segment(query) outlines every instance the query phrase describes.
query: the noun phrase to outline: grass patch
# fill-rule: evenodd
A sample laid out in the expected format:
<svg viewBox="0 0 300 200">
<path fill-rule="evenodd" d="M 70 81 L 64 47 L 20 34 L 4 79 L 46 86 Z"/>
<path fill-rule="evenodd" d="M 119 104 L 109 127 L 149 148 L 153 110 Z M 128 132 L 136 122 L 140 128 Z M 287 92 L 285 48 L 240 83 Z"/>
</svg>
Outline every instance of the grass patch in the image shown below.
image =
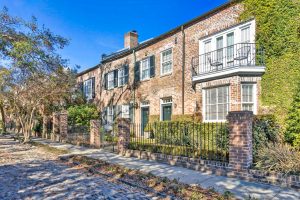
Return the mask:
<svg viewBox="0 0 300 200">
<path fill-rule="evenodd" d="M 67 154 L 70 152 L 67 150 L 59 149 L 54 147 L 50 147 L 49 145 L 42 144 L 37 142 L 31 141 L 30 144 L 41 149 L 41 150 L 57 155 Z"/>
<path fill-rule="evenodd" d="M 234 199 L 233 195 L 229 194 L 228 192 L 222 195 L 218 193 L 214 190 L 208 189 L 204 189 L 198 186 L 193 186 L 185 184 L 179 183 L 177 179 L 172 180 L 165 178 L 157 177 L 150 173 L 145 173 L 138 170 L 134 170 L 126 168 L 122 166 L 108 163 L 102 160 L 93 159 L 85 156 L 79 155 L 75 155 L 62 160 L 72 166 L 77 168 L 82 169 L 94 174 L 98 174 L 108 176 L 115 181 L 120 181 L 131 184 L 141 188 L 146 189 L 150 192 L 154 192 L 158 194 L 164 194 L 168 196 L 175 197 L 181 199 L 202 199 L 206 200 L 217 199 L 221 200 L 230 199 Z"/>
</svg>

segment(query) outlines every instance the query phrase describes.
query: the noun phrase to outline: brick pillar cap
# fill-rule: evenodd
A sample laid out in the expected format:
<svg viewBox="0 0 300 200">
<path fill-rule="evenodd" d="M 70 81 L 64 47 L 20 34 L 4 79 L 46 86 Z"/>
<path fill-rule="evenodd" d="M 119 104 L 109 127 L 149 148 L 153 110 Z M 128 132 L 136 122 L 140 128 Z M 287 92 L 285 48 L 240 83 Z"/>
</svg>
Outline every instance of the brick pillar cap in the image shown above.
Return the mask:
<svg viewBox="0 0 300 200">
<path fill-rule="evenodd" d="M 227 121 L 239 119 L 240 120 L 248 120 L 253 118 L 253 112 L 251 111 L 231 111 L 233 112 L 229 112 L 227 116 L 227 120 L 229 120 Z"/>
</svg>

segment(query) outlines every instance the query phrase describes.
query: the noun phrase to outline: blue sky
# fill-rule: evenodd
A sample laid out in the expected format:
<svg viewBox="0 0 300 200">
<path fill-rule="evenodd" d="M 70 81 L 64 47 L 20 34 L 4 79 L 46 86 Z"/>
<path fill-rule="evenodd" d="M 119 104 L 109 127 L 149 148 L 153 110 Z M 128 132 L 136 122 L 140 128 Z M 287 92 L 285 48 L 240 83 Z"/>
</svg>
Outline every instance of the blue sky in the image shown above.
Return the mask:
<svg viewBox="0 0 300 200">
<path fill-rule="evenodd" d="M 70 66 L 81 65 L 80 71 L 92 67 L 99 63 L 101 54 L 105 53 L 107 54 L 123 48 L 123 38 L 125 33 L 131 30 L 137 30 L 139 35 L 139 42 L 157 36 L 190 20 L 228 1 L 226 0 L 213 0 L 211 1 L 199 0 L 106 0 L 26 0 L 0 0 L 0 7 L 6 6 L 9 10 L 10 14 L 21 17 L 25 19 L 30 19 L 33 14 L 41 25 L 43 24 L 57 34 L 70 39 L 70 45 L 60 52 L 63 57 L 70 60 Z"/>
</svg>

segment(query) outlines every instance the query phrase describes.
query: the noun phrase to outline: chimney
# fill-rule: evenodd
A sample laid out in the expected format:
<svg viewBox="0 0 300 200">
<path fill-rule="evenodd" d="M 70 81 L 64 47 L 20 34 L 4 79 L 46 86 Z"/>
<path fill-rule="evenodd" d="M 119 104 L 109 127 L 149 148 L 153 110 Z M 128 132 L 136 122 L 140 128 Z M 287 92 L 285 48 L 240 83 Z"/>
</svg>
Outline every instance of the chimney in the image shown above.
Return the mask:
<svg viewBox="0 0 300 200">
<path fill-rule="evenodd" d="M 124 47 L 126 48 L 130 48 L 130 49 L 135 47 L 138 46 L 138 36 L 137 31 L 133 30 L 134 31 L 131 31 L 125 34 L 124 39 Z"/>
</svg>

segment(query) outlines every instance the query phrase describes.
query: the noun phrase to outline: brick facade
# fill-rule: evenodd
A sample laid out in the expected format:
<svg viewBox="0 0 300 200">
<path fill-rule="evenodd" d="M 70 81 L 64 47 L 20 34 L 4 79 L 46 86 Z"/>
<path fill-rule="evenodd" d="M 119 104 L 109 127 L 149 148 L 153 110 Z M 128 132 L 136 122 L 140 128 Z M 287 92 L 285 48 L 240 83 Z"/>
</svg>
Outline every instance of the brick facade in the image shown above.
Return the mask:
<svg viewBox="0 0 300 200">
<path fill-rule="evenodd" d="M 101 65 L 95 67 L 78 75 L 78 83 L 95 76 L 95 86 L 96 96 L 93 101 L 98 107 L 100 111 L 109 105 L 120 105 L 135 102 L 134 117 L 134 121 L 138 123 L 141 121 L 141 102 L 145 101 L 149 102 L 149 116 L 161 116 L 161 100 L 166 97 L 172 97 L 172 115 L 191 115 L 202 116 L 202 107 L 203 103 L 202 98 L 202 89 L 208 87 L 226 84 L 230 84 L 230 111 L 237 111 L 241 110 L 241 91 L 240 87 L 242 82 L 251 80 L 259 86 L 260 82 L 260 77 L 249 77 L 233 76 L 229 78 L 199 83 L 193 88 L 191 65 L 192 57 L 199 55 L 199 39 L 240 23 L 239 17 L 244 7 L 238 3 L 229 3 L 224 6 L 197 19 L 190 23 L 182 29 L 178 28 L 170 32 L 165 37 L 158 37 L 154 42 L 150 42 L 146 45 L 133 50 L 115 57 L 102 61 Z M 145 81 L 140 81 L 136 87 L 134 87 L 134 70 L 135 62 L 153 55 L 155 56 L 155 76 Z M 104 90 L 104 74 L 119 68 L 124 65 L 129 65 L 129 83 L 124 86 L 108 90 Z M 172 73 L 162 76 L 161 73 L 161 52 L 168 49 L 172 49 Z M 127 47 L 130 40 L 125 40 Z M 258 96 L 261 90 L 258 90 Z"/>
</svg>

